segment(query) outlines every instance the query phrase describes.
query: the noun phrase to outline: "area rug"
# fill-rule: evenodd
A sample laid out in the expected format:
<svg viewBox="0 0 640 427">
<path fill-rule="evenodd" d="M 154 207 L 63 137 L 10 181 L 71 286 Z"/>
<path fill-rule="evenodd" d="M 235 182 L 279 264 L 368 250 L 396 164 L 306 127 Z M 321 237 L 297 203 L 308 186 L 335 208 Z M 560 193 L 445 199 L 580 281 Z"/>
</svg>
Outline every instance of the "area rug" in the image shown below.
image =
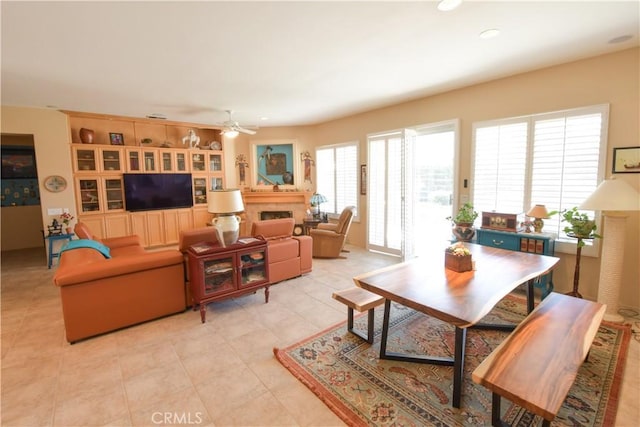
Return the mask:
<svg viewBox="0 0 640 427">
<path fill-rule="evenodd" d="M 491 425 L 491 393 L 471 380 L 471 373 L 478 365 L 506 336 L 509 332 L 471 329 L 467 333 L 462 400 L 460 409 L 451 407 L 452 385 L 452 367 L 402 362 L 379 359 L 379 345 L 383 311 L 379 307 L 376 311 L 376 337 L 372 345 L 346 331 L 346 323 L 341 323 L 285 349 L 274 349 L 275 356 L 288 370 L 308 387 L 349 426 L 450 426 Z M 630 326 L 602 322 L 587 361 L 583 365 L 569 394 L 552 425 L 591 426 L 614 426 L 619 393 L 630 336 Z M 454 344 L 454 327 L 397 304 L 392 304 L 390 328 L 387 351 L 440 356 L 452 356 Z M 523 319 L 526 311 L 524 299 L 510 296 L 504 299 L 484 320 L 496 323 L 515 323 Z M 516 427 L 541 425 L 542 419 L 502 398 L 503 419 Z M 357 316 L 355 326 L 366 331 L 366 315 Z"/>
</svg>

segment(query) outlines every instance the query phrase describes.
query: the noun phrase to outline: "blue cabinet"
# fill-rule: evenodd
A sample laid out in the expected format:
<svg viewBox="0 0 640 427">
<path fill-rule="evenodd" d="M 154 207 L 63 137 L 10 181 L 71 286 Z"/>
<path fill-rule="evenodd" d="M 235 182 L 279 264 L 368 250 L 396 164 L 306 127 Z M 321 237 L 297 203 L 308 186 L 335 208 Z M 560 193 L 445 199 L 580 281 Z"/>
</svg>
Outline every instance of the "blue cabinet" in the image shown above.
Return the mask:
<svg viewBox="0 0 640 427">
<path fill-rule="evenodd" d="M 476 230 L 478 244 L 509 250 L 533 253 L 554 256 L 555 235 L 551 234 L 537 233 L 530 233 L 508 232 L 481 228 Z M 535 287 L 540 288 L 542 300 L 553 290 L 552 271 L 548 274 L 541 277 L 539 281 L 535 283 Z"/>
</svg>

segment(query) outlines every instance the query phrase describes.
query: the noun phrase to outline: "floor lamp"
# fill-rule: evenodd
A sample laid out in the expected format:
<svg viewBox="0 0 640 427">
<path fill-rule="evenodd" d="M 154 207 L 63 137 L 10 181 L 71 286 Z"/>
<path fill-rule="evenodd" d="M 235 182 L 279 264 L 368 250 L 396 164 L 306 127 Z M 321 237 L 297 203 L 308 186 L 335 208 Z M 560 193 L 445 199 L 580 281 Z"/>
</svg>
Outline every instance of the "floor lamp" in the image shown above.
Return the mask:
<svg viewBox="0 0 640 427">
<path fill-rule="evenodd" d="M 597 301 L 607 305 L 604 319 L 613 322 L 623 322 L 624 318 L 618 313 L 620 289 L 622 282 L 622 272 L 624 253 L 624 245 L 626 230 L 626 215 L 623 211 L 635 211 L 640 210 L 640 193 L 623 180 L 616 180 L 613 176 L 611 180 L 604 180 L 588 198 L 580 205 L 578 209 L 603 211 L 604 221 L 602 244 L 602 252 Z"/>
</svg>

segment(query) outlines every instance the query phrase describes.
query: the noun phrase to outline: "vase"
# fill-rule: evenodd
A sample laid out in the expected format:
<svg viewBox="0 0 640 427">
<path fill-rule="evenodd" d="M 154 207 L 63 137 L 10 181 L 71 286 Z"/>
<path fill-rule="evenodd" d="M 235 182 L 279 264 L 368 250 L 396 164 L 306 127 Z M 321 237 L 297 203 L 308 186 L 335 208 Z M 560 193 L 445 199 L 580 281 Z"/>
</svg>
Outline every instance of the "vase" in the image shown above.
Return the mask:
<svg viewBox="0 0 640 427">
<path fill-rule="evenodd" d="M 457 241 L 470 242 L 475 235 L 475 228 L 472 223 L 459 223 L 454 225 L 452 231 L 457 240 Z"/>
<path fill-rule="evenodd" d="M 291 172 L 287 171 L 282 175 L 283 183 L 286 184 L 293 184 L 293 175 Z"/>
<path fill-rule="evenodd" d="M 87 144 L 92 144 L 94 139 L 94 131 L 90 129 L 85 128 L 81 128 L 79 132 L 79 136 L 82 143 Z"/>
</svg>

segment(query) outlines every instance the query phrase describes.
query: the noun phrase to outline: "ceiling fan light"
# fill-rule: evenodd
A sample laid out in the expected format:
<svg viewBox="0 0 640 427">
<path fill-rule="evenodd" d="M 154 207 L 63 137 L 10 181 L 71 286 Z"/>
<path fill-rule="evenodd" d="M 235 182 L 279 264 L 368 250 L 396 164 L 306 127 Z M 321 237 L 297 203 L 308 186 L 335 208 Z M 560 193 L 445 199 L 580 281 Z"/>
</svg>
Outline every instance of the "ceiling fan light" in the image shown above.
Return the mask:
<svg viewBox="0 0 640 427">
<path fill-rule="evenodd" d="M 223 133 L 224 136 L 230 138 L 234 138 L 238 136 L 239 134 L 240 133 L 236 130 L 232 130 L 230 129 L 228 130 L 224 130 Z"/>
<path fill-rule="evenodd" d="M 462 0 L 442 0 L 438 3 L 437 8 L 441 11 L 450 11 L 458 7 L 462 2 Z"/>
</svg>

